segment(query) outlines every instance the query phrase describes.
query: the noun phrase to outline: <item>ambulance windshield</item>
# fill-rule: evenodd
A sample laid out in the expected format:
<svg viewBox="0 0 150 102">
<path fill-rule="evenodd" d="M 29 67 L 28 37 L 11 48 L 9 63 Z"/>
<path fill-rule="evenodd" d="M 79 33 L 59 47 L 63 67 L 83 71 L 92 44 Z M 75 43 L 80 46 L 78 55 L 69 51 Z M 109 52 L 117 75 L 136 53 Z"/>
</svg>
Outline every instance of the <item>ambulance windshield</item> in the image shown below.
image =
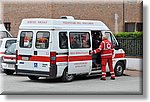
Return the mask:
<svg viewBox="0 0 150 102">
<path fill-rule="evenodd" d="M 16 43 L 16 40 L 7 40 L 5 46 L 5 48 L 8 48 L 11 44 Z"/>
<path fill-rule="evenodd" d="M 15 55 L 16 51 L 16 43 L 15 43 L 11 45 L 6 49 L 5 54 L 11 55 Z"/>
</svg>

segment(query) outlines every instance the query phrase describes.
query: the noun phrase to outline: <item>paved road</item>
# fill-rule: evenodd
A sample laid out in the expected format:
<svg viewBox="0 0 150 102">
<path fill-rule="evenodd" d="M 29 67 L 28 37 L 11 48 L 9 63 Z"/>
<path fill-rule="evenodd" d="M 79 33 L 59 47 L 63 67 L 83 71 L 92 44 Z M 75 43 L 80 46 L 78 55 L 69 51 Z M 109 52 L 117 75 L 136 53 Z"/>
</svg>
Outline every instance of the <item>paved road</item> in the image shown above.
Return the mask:
<svg viewBox="0 0 150 102">
<path fill-rule="evenodd" d="M 121 77 L 117 77 L 115 81 L 114 80 L 110 80 L 110 77 L 107 77 L 107 80 L 105 81 L 100 80 L 100 76 L 88 77 L 89 78 L 82 77 L 76 78 L 73 82 L 65 83 L 64 83 L 59 80 L 53 80 L 43 79 L 43 78 L 36 81 L 29 80 L 28 78 L 24 76 L 11 75 L 6 75 L 3 73 L 0 74 L 3 78 L 3 93 L 1 94 L 142 94 L 142 81 L 141 74 L 139 72 L 135 71 L 125 71 L 125 75 Z"/>
</svg>

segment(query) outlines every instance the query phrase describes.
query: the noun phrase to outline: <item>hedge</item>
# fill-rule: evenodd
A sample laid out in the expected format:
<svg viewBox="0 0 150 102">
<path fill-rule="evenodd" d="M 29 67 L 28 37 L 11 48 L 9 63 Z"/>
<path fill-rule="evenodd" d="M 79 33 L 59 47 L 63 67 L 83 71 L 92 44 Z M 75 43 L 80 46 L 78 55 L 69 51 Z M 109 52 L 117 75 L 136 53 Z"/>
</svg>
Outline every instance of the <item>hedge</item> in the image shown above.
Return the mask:
<svg viewBox="0 0 150 102">
<path fill-rule="evenodd" d="M 136 38 L 134 39 L 139 38 L 143 38 L 143 32 L 120 32 L 116 34 L 114 34 L 116 38 Z"/>
</svg>

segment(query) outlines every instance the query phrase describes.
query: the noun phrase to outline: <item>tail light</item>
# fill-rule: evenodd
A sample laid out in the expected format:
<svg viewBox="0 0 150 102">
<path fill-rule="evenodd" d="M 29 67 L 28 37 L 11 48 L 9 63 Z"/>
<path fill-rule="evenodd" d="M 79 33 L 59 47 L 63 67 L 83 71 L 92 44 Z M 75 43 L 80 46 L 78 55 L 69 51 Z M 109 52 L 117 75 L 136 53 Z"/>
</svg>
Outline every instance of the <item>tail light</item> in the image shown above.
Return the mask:
<svg viewBox="0 0 150 102">
<path fill-rule="evenodd" d="M 50 64 L 56 64 L 56 52 L 50 52 Z"/>
</svg>

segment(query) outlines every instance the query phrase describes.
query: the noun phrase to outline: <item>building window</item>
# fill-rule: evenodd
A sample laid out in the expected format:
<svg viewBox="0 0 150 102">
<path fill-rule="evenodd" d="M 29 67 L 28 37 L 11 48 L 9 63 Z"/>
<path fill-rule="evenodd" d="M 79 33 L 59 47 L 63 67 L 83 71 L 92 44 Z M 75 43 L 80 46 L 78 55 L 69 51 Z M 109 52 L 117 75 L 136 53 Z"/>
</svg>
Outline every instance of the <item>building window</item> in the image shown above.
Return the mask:
<svg viewBox="0 0 150 102">
<path fill-rule="evenodd" d="M 139 31 L 143 31 L 143 23 L 132 22 L 130 23 L 125 23 L 125 32 L 132 32 Z"/>
<path fill-rule="evenodd" d="M 143 31 L 143 23 L 137 23 L 136 27 L 136 31 Z"/>
<path fill-rule="evenodd" d="M 135 30 L 135 23 L 125 23 L 125 32 L 134 32 Z"/>
<path fill-rule="evenodd" d="M 6 22 L 4 23 L 6 30 L 10 31 L 11 29 L 11 23 L 10 22 Z"/>
</svg>

